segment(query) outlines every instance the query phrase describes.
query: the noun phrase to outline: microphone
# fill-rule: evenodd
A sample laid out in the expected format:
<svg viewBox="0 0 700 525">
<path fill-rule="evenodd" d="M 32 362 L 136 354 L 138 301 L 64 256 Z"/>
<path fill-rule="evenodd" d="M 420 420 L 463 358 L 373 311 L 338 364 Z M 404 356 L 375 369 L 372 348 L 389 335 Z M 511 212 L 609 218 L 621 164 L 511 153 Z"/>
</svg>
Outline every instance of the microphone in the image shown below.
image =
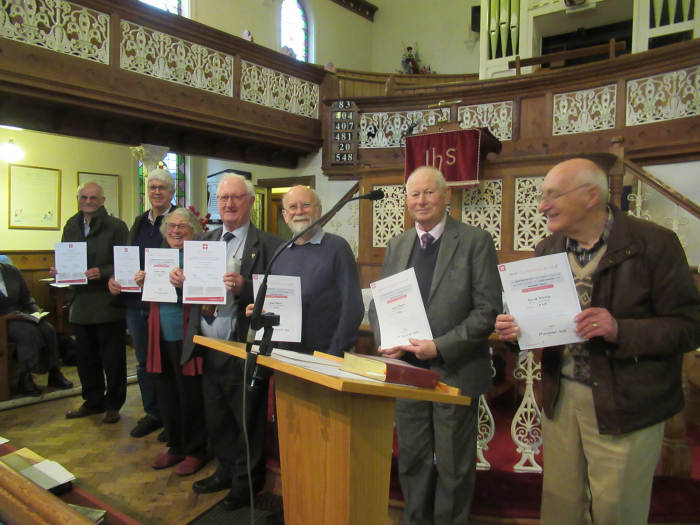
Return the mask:
<svg viewBox="0 0 700 525">
<path fill-rule="evenodd" d="M 415 119 L 411 124 L 410 124 L 408 128 L 401 133 L 401 136 L 411 135 L 415 128 L 421 123 L 422 119 L 422 117 Z"/>
<path fill-rule="evenodd" d="M 300 232 L 294 235 L 291 240 L 281 245 L 274 253 L 267 267 L 255 301 L 246 343 L 246 370 L 250 370 L 249 366 L 254 366 L 252 374 L 245 379 L 249 384 L 248 389 L 254 390 L 258 372 L 257 355 L 252 353 L 252 349 L 257 331 L 265 327 L 265 334 L 259 348 L 259 355 L 270 355 L 272 349 L 271 344 L 272 327 L 279 325 L 279 316 L 263 315 L 262 311 L 266 295 L 268 278 L 273 264 L 279 255 L 287 248 L 291 246 L 300 238 L 319 224 L 324 222 L 333 214 L 350 202 L 358 200 L 366 200 L 375 201 L 383 199 L 385 195 L 383 190 L 375 189 L 363 195 L 339 201 L 329 211 Z"/>
</svg>

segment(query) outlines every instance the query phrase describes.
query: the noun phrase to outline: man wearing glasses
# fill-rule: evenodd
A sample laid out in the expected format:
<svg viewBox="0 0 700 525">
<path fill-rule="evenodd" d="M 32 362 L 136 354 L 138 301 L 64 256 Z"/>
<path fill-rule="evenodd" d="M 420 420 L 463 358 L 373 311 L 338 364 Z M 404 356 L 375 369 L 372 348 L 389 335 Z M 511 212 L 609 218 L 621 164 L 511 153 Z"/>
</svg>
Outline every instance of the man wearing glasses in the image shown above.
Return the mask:
<svg viewBox="0 0 700 525">
<path fill-rule="evenodd" d="M 302 341 L 298 343 L 277 343 L 279 348 L 307 353 L 312 353 L 317 350 L 340 357 L 355 346 L 364 311 L 359 274 L 354 255 L 347 241 L 342 237 L 324 232 L 320 226 L 316 226 L 297 240 L 293 245 L 280 254 L 272 269 L 272 274 L 296 276 L 301 277 L 302 307 Z M 289 190 L 283 199 L 283 216 L 293 234 L 300 233 L 322 215 L 322 206 L 315 190 L 302 186 L 295 186 Z"/>
<path fill-rule="evenodd" d="M 83 406 L 65 413 L 68 420 L 106 412 L 104 423 L 116 424 L 120 419 L 119 411 L 126 399 L 126 329 L 124 309 L 113 304 L 113 298 L 109 291 L 108 282 L 114 271 L 113 247 L 126 243 L 128 232 L 126 224 L 118 218 L 110 216 L 104 206 L 105 198 L 102 187 L 91 182 L 79 186 L 77 194 L 79 212 L 69 219 L 63 229 L 62 242 L 87 242 L 87 284 L 71 286 L 70 312 L 69 319 L 73 325 L 76 337 L 77 366 L 84 400 Z M 51 268 L 51 275 L 57 274 L 55 268 Z"/>
<path fill-rule="evenodd" d="M 591 524 L 591 508 L 596 524 L 647 525 L 653 476 L 660 455 L 665 421 L 681 411 L 684 405 L 681 370 L 684 353 L 700 347 L 700 297 L 691 275 L 685 254 L 674 231 L 630 216 L 608 202 L 608 184 L 606 174 L 590 160 L 573 159 L 553 167 L 543 182 L 539 210 L 546 217 L 551 234 L 535 248 L 535 256 L 567 252 L 582 309 L 574 319 L 577 333 L 587 342 L 543 349 L 542 359 L 544 467 L 541 525 Z M 517 343 L 519 327 L 512 315 L 499 315 L 495 326 L 501 340 Z"/>
<path fill-rule="evenodd" d="M 127 308 L 126 320 L 135 351 L 137 376 L 145 415 L 130 432 L 131 437 L 141 438 L 163 427 L 158 401 L 156 385 L 156 375 L 146 371 L 148 347 L 148 322 L 150 309 L 149 303 L 142 301 L 139 293 L 126 293 L 120 296 Z M 139 247 L 141 271 L 144 267 L 146 248 L 162 248 L 163 240 L 160 229 L 163 216 L 176 208 L 172 201 L 175 190 L 175 182 L 169 171 L 164 168 L 156 168 L 149 173 L 145 182 L 151 209 L 137 217 L 129 233 L 127 245 Z M 120 294 L 121 285 L 113 278 L 109 279 L 110 292 L 115 295 Z M 158 440 L 167 441 L 166 436 L 162 432 Z"/>
<path fill-rule="evenodd" d="M 200 235 L 199 240 L 223 241 L 227 243 L 227 273 L 222 277 L 228 291 L 226 304 L 215 307 L 208 305 L 193 305 L 183 348 L 182 363 L 188 362 L 195 351 L 203 357 L 203 390 L 207 431 L 219 463 L 214 475 L 193 483 L 194 493 L 205 494 L 231 489 L 220 505 L 225 510 L 233 511 L 248 505 L 249 499 L 245 435 L 243 431 L 243 411 L 244 361 L 221 352 L 194 344 L 193 339 L 195 335 L 245 342 L 250 321 L 245 314 L 246 306 L 254 302 L 252 274 L 263 274 L 275 250 L 283 242 L 281 238 L 258 229 L 250 221 L 250 215 L 255 199 L 254 187 L 250 181 L 238 175 L 228 173 L 220 181 L 217 190 L 218 210 L 224 227 Z M 248 392 L 246 402 L 247 411 L 246 418 L 250 447 L 250 459 L 253 489 L 256 494 L 264 487 L 266 471 L 266 457 L 264 451 L 264 439 L 267 420 L 268 381 L 260 381 L 256 393 Z M 171 271 L 170 281 L 174 286 L 181 287 L 186 277 L 180 268 Z"/>
</svg>

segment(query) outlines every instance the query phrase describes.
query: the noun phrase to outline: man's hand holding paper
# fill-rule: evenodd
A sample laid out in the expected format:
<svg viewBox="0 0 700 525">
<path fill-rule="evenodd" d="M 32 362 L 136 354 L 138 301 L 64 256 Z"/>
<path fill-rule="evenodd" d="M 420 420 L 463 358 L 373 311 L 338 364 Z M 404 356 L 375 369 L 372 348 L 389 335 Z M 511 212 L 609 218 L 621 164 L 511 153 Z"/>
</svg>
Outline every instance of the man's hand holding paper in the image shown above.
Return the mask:
<svg viewBox="0 0 700 525">
<path fill-rule="evenodd" d="M 563 253 L 553 255 L 498 265 L 510 314 L 497 317 L 496 328 L 500 338 L 507 341 L 518 339 L 521 349 L 530 349 L 579 342 L 585 340 L 578 332 L 576 319 L 581 313 L 580 305 L 570 268 L 567 255 Z"/>
</svg>

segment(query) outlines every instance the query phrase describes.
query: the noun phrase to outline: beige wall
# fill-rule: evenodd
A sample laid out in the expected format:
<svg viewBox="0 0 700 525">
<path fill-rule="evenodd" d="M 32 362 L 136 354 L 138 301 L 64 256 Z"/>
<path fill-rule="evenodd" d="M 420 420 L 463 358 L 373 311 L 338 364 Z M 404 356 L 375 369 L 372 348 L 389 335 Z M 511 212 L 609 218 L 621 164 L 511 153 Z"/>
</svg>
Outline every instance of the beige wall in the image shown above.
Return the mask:
<svg viewBox="0 0 700 525">
<path fill-rule="evenodd" d="M 314 31 L 310 53 L 310 62 L 323 65 L 330 60 L 338 67 L 367 71 L 372 69 L 372 41 L 373 23 L 327 0 L 302 0 Z M 253 35 L 255 43 L 274 50 L 280 50 L 279 35 L 281 0 L 238 0 L 234 2 L 227 0 L 190 0 L 190 17 L 199 22 L 236 36 L 241 36 L 244 30 L 248 29 Z"/>
<path fill-rule="evenodd" d="M 5 144 L 10 138 L 25 151 L 25 158 L 16 164 L 61 170 L 61 229 L 68 218 L 77 213 L 76 191 L 78 184 L 77 171 L 85 172 L 120 175 L 120 188 L 122 199 L 121 217 L 130 226 L 138 208 L 136 193 L 139 187 L 133 184 L 137 181 L 136 170 L 136 163 L 128 147 L 27 131 L 11 131 L 0 128 L 0 144 Z M 8 190 L 9 164 L 0 158 L 0 186 L 3 196 L 0 200 L 0 252 L 7 250 L 51 250 L 61 237 L 61 230 L 29 230 L 8 228 Z M 105 206 L 112 213 L 110 198 L 108 194 Z"/>
<path fill-rule="evenodd" d="M 429 2 L 422 0 L 372 0 L 380 8 L 375 15 L 372 48 L 372 63 L 373 71 L 390 73 L 400 69 L 403 51 L 402 42 L 407 46 L 414 46 L 417 42 L 422 65 L 429 66 L 438 73 L 445 74 L 478 73 L 479 69 L 479 57 L 478 34 L 471 32 L 471 6 L 480 4 L 480 0 L 436 0 Z M 346 67 L 341 64 L 335 64 L 341 67 Z"/>
</svg>

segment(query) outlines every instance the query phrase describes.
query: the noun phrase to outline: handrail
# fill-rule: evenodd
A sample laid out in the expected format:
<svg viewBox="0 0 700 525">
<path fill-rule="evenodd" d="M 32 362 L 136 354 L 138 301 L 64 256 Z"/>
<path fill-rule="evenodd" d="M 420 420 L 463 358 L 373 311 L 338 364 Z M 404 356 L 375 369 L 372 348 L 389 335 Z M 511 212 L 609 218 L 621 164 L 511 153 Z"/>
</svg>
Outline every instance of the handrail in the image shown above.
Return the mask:
<svg viewBox="0 0 700 525">
<path fill-rule="evenodd" d="M 626 42 L 624 41 L 615 43 L 615 39 L 611 39 L 609 43 L 580 49 L 555 53 L 525 59 L 521 59 L 518 54 L 515 60 L 508 62 L 508 69 L 516 68 L 516 76 L 520 76 L 521 72 L 521 67 L 525 67 L 547 63 L 555 62 L 559 62 L 575 58 L 599 55 L 609 53 L 609 59 L 614 59 L 617 52 L 626 50 Z"/>
<path fill-rule="evenodd" d="M 360 182 L 358 180 L 352 187 L 340 200 L 339 202 L 343 201 L 351 197 L 359 190 L 360 186 Z M 342 208 L 339 208 L 336 212 L 332 214 L 319 224 L 322 227 L 329 223 L 337 214 Z"/>
<path fill-rule="evenodd" d="M 633 173 L 640 179 L 648 185 L 691 214 L 700 220 L 700 207 L 692 201 L 687 198 L 649 173 L 632 161 L 625 160 L 624 164 L 625 168 Z"/>
<path fill-rule="evenodd" d="M 50 493 L 40 487 L 4 464 L 0 463 L 0 520 L 8 525 L 89 525 L 93 522 Z"/>
</svg>

